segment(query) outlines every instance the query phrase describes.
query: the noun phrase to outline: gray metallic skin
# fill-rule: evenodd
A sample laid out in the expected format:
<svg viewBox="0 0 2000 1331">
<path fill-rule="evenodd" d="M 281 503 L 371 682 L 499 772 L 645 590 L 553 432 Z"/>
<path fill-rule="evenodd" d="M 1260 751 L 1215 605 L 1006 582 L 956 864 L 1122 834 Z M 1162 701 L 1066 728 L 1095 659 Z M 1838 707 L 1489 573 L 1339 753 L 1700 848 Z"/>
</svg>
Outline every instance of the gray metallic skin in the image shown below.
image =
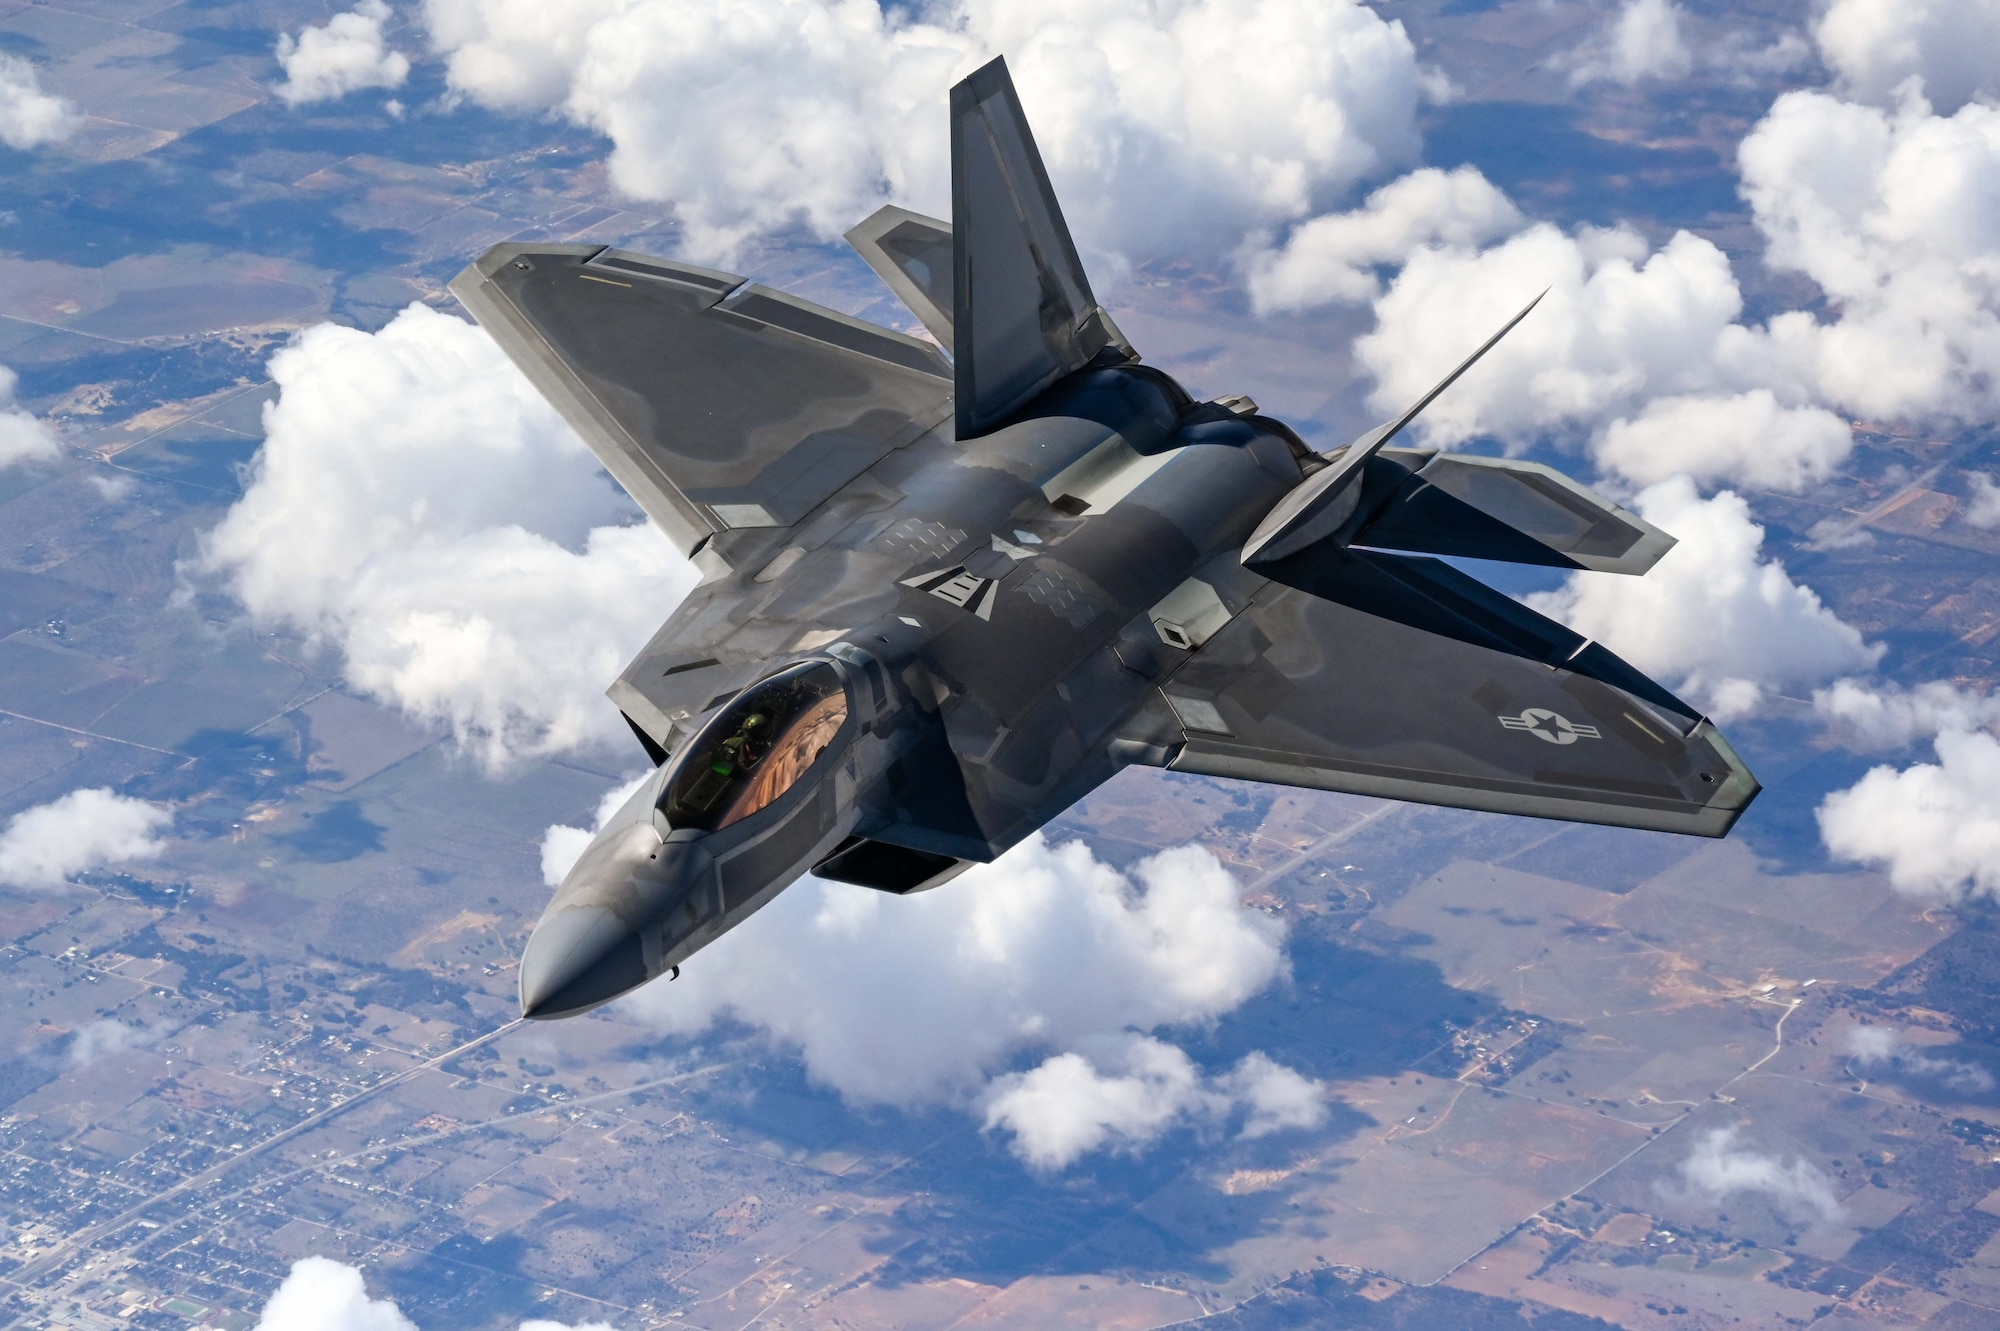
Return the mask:
<svg viewBox="0 0 2000 1331">
<path fill-rule="evenodd" d="M 676 968 L 808 871 L 899 893 L 923 889 L 1005 851 L 1130 763 L 1534 815 L 1722 836 L 1756 792 L 1756 782 L 1706 719 L 1622 661 L 1429 556 L 1454 555 L 1641 574 L 1673 544 L 1667 535 L 1547 467 L 1386 447 L 1388 427 L 1323 457 L 1243 398 L 1203 402 L 1140 360 L 1090 294 L 1003 67 L 997 61 L 953 90 L 955 227 L 887 208 L 849 237 L 954 355 L 728 275 L 592 246 L 499 245 L 452 287 L 705 575 L 609 691 L 660 768 L 606 825 L 560 887 L 521 962 L 523 1014 L 546 1018 L 584 1011 Z M 839 733 L 770 805 L 713 831 L 673 824 L 662 798 L 683 767 L 706 758 L 737 694 L 802 660 L 830 663 L 847 695 Z"/>
</svg>

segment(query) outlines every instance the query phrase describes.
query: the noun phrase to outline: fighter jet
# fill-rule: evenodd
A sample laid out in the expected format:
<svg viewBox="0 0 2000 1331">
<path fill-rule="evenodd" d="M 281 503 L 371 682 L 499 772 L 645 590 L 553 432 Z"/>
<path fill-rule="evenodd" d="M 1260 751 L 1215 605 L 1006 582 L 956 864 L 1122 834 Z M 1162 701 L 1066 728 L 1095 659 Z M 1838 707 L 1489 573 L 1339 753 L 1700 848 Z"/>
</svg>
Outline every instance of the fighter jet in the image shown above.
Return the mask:
<svg viewBox="0 0 2000 1331">
<path fill-rule="evenodd" d="M 930 337 L 883 328 L 726 272 L 597 245 L 498 244 L 458 276 L 451 289 L 700 572 L 701 580 L 608 691 L 657 769 L 595 836 L 532 933 L 519 967 L 522 1014 L 548 1019 L 585 1012 L 678 967 L 806 874 L 903 895 L 927 889 L 1004 852 L 1129 765 L 1531 816 L 1722 837 L 1760 787 L 1704 715 L 1605 649 L 1471 578 L 1449 556 L 1641 576 L 1672 547 L 1674 538 L 1602 496 L 1538 463 L 1391 446 L 1411 420 L 1504 332 L 1397 419 L 1323 454 L 1241 394 L 1202 399 L 1140 356 L 1093 294 L 1003 61 L 992 61 L 950 91 L 952 222 L 886 206 L 847 235 Z"/>
</svg>

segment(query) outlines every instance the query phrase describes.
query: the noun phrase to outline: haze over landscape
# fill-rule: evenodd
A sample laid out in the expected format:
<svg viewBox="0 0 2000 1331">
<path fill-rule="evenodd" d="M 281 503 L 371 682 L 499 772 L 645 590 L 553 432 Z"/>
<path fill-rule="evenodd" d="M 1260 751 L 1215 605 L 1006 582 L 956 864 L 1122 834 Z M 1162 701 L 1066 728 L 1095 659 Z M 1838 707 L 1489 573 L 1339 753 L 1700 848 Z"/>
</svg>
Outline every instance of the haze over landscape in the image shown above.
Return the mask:
<svg viewBox="0 0 2000 1331">
<path fill-rule="evenodd" d="M 361 0 L 0 0 L 0 1296 L 0 1327 L 368 1331 L 613 1327 L 1988 1327 L 2000 1325 L 2000 646 L 2000 5 L 1991 0 L 1761 5 L 1183 0 L 1064 5 L 792 0 Z M 1099 295 L 1140 352 L 1204 397 L 1242 392 L 1328 449 L 1398 411 L 1544 286 L 1542 305 L 1412 428 L 1419 446 L 1533 457 L 1601 488 L 1681 540 L 1647 578 L 1466 566 L 1662 679 L 1725 725 L 1766 791 L 1722 843 L 1445 810 L 1132 768 L 996 863 L 908 900 L 808 879 L 663 984 L 559 1025 L 517 1023 L 515 958 L 554 884 L 647 763 L 603 691 L 697 576 L 444 289 L 464 263 L 502 239 L 610 244 L 723 268 L 911 333 L 919 327 L 838 235 L 885 201 L 948 215 L 947 88 L 1005 53 Z"/>
</svg>

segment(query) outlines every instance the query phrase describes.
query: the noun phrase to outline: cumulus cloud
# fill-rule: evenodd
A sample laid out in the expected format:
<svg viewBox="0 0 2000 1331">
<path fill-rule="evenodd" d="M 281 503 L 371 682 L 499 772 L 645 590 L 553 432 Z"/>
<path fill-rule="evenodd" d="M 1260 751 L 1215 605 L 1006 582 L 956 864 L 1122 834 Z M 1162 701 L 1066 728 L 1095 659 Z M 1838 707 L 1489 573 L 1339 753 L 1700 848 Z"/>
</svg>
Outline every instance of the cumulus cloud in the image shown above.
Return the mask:
<svg viewBox="0 0 2000 1331">
<path fill-rule="evenodd" d="M 309 1257 L 294 1263 L 285 1279 L 267 1302 L 254 1331 L 417 1331 L 416 1325 L 389 1299 L 369 1299 L 362 1271 L 352 1266 L 324 1257 Z M 570 1326 L 541 1318 L 522 1321 L 519 1331 L 614 1331 L 608 1324 L 593 1322 Z"/>
<path fill-rule="evenodd" d="M 1680 232 L 1656 253 L 1634 230 L 1588 228 L 1573 237 L 1540 222 L 1487 249 L 1439 248 L 1416 251 L 1375 306 L 1379 326 L 1354 344 L 1357 358 L 1377 379 L 1371 405 L 1385 414 L 1406 406 L 1545 286 L 1549 291 L 1531 315 L 1419 419 L 1418 428 L 1430 446 L 1453 446 L 1484 433 L 1515 444 L 1532 442 L 1548 431 L 1608 421 L 1658 395 L 1708 390 L 1720 380 L 1715 350 L 1743 308 L 1741 295 L 1725 255 L 1709 241 Z"/>
<path fill-rule="evenodd" d="M 1976 101 L 1943 118 L 1911 92 L 1892 109 L 1856 104 L 1819 92 L 1785 93 L 1739 147 L 1742 190 L 1767 241 L 1766 263 L 1803 273 L 1820 286 L 1839 318 L 1823 325 L 1801 310 L 1779 315 L 1769 326 L 1774 344 L 1834 406 L 1878 417 L 1979 418 L 2000 402 L 2000 131 L 2000 107 Z"/>
<path fill-rule="evenodd" d="M 1412 235 L 1414 250 L 1376 303 L 1377 329 L 1356 342 L 1356 356 L 1378 381 L 1370 404 L 1386 413 L 1408 402 L 1544 284 L 1553 288 L 1537 311 L 1419 421 L 1426 442 L 1448 448 L 1482 433 L 1519 447 L 1550 435 L 1587 441 L 1607 468 L 1643 484 L 1678 469 L 1707 479 L 1794 490 L 1824 479 L 1847 458 L 1853 439 L 1839 412 L 1891 419 L 1983 420 L 2000 404 L 2000 108 L 1976 101 L 1943 118 L 1909 92 L 1892 109 L 1849 102 L 1822 92 L 1785 93 L 1739 147 L 1741 185 L 1773 266 L 1805 274 L 1824 291 L 1832 318 L 1792 309 L 1757 327 L 1741 323 L 1743 296 L 1725 255 L 1710 242 L 1681 231 L 1656 250 L 1629 227 L 1565 233 L 1547 224 L 1526 225 L 1489 247 Z M 1328 281 L 1303 264 L 1288 284 L 1274 264 L 1262 272 L 1259 299 L 1271 308 L 1341 298 L 1363 289 L 1356 280 Z"/>
<path fill-rule="evenodd" d="M 1577 229 L 1522 223 L 1507 201 L 1474 177 L 1418 173 L 1379 189 L 1364 208 L 1298 223 L 1284 246 L 1251 245 L 1242 263 L 1256 304 L 1267 311 L 1373 298 L 1378 326 L 1355 343 L 1356 359 L 1377 381 L 1369 405 L 1385 414 L 1401 409 L 1540 288 L 1551 288 L 1538 310 L 1417 423 L 1426 444 L 1450 448 L 1484 435 L 1517 449 L 1550 439 L 1587 446 L 1607 472 L 1641 486 L 1681 473 L 1712 483 L 1798 491 L 1825 479 L 1843 464 L 1854 446 L 1848 416 L 1950 423 L 1991 418 L 2000 396 L 2000 105 L 1974 100 L 1943 117 L 1909 87 L 1888 107 L 1805 91 L 1784 94 L 1738 148 L 1741 186 L 1773 266 L 1807 275 L 1826 295 L 1824 311 L 1784 310 L 1761 325 L 1744 324 L 1742 292 L 1726 256 L 1711 241 L 1680 231 L 1656 248 L 1631 227 Z M 1382 290 L 1380 269 L 1400 269 Z"/>
<path fill-rule="evenodd" d="M 1923 93 L 1935 104 L 1953 111 L 1977 95 L 2000 92 L 2000 69 L 1996 69 L 1992 53 L 2000 49 L 2000 3 L 1995 0 L 1833 0 L 1813 28 L 1823 60 L 1836 71 L 1845 90 L 1860 100 L 1889 104 L 1910 78 L 1920 79 Z"/>
<path fill-rule="evenodd" d="M 1965 512 L 1966 521 L 1975 526 L 1986 528 L 2000 526 L 2000 483 L 1996 483 L 1993 477 L 1985 473 L 1976 473 L 1971 476 L 1968 500 Z"/>
<path fill-rule="evenodd" d="M 275 55 L 287 78 L 272 89 L 290 106 L 336 99 L 364 89 L 400 87 L 407 78 L 410 66 L 404 54 L 387 48 L 382 27 L 392 12 L 384 0 L 361 0 L 354 9 L 334 16 L 324 26 L 307 26 L 296 36 L 281 33 Z"/>
<path fill-rule="evenodd" d="M 1253 1138 L 1290 1128 L 1312 1128 L 1326 1121 L 1322 1086 L 1257 1051 L 1223 1076 L 1206 1079 L 1182 1050 L 1149 1037 L 1129 1037 L 1100 1049 L 1095 1058 L 1072 1052 L 1051 1057 L 1030 1071 L 996 1077 L 985 1098 L 985 1128 L 1011 1131 L 1013 1152 L 1034 1170 L 1057 1171 L 1102 1148 L 1136 1152 L 1176 1126 L 1206 1126 L 1225 1120 L 1239 1104 L 1247 1110 L 1240 1137 Z"/>
<path fill-rule="evenodd" d="M 66 1057 L 72 1068 L 86 1067 L 104 1057 L 132 1048 L 141 1048 L 153 1043 L 158 1036 L 153 1031 L 106 1018 L 86 1023 L 74 1032 Z"/>
<path fill-rule="evenodd" d="M 550 825 L 542 837 L 540 857 L 541 870 L 545 883 L 552 888 L 557 887 L 582 855 L 595 833 L 637 790 L 653 774 L 649 771 L 643 771 L 608 792 L 596 806 L 594 823 L 590 829 L 564 825 Z"/>
<path fill-rule="evenodd" d="M 1037 1168 L 1057 1168 L 1096 1148 L 1137 1149 L 1177 1123 L 1213 1127 L 1240 1110 L 1243 1133 L 1252 1136 L 1321 1122 L 1318 1085 L 1259 1054 L 1218 1076 L 1204 1075 L 1182 1051 L 1150 1034 L 1162 1028 L 1207 1023 L 1233 1010 L 1285 973 L 1282 924 L 1240 904 L 1236 883 L 1208 851 L 1190 847 L 1161 852 L 1123 873 L 1097 860 L 1081 842 L 1051 845 L 1038 833 L 991 865 L 976 866 L 943 887 L 908 899 L 806 878 L 686 966 L 678 982 L 648 986 L 623 1002 L 626 1010 L 656 1028 L 694 1034 L 725 1015 L 761 1028 L 800 1054 L 811 1077 L 858 1104 L 956 1104 L 981 1111 L 988 1126 L 1011 1134 L 1014 1151 Z"/>
<path fill-rule="evenodd" d="M 1984 1068 L 1972 1063 L 1938 1056 L 1923 1046 L 1912 1044 L 1895 1028 L 1862 1024 L 1848 1030 L 1846 1045 L 1851 1061 L 1864 1070 L 1893 1069 L 1913 1078 L 1937 1082 L 1947 1089 L 1961 1093 L 1980 1094 L 1994 1090 L 1995 1077 Z"/>
<path fill-rule="evenodd" d="M 38 72 L 32 64 L 16 56 L 0 54 L 0 141 L 17 150 L 25 150 L 65 139 L 82 125 L 83 117 L 69 101 L 41 90 Z"/>
<path fill-rule="evenodd" d="M 1448 172 L 1429 167 L 1414 171 L 1372 193 L 1359 210 L 1317 217 L 1301 225 L 1276 249 L 1260 237 L 1244 253 L 1243 265 L 1253 303 L 1260 312 L 1297 309 L 1329 303 L 1366 303 L 1381 294 L 1376 268 L 1403 263 L 1418 246 L 1473 247 L 1519 229 L 1523 222 L 1516 207 L 1474 167 L 1464 166 Z"/>
<path fill-rule="evenodd" d="M 192 570 L 220 576 L 258 622 L 291 626 L 343 652 L 345 678 L 354 688 L 450 729 L 488 763 L 625 740 L 622 724 L 601 691 L 696 581 L 692 566 L 615 489 L 586 449 L 483 331 L 418 304 L 374 334 L 327 324 L 308 330 L 270 362 L 281 396 L 266 409 L 266 439 L 246 493 L 207 537 Z"/>
<path fill-rule="evenodd" d="M 1829 794 L 1816 811 L 1823 842 L 1836 858 L 1882 867 L 1897 890 L 1929 901 L 1956 902 L 1975 896 L 2000 896 L 2000 741 L 1989 733 L 1947 729 L 1935 738 L 1936 763 L 1919 763 L 1903 769 L 1887 766 L 1874 767 L 1852 787 Z"/>
<path fill-rule="evenodd" d="M 1386 415 L 1406 406 L 1545 285 L 1549 292 L 1527 319 L 1419 419 L 1417 429 L 1428 447 L 1453 447 L 1484 434 L 1518 448 L 1552 437 L 1586 442 L 1605 470 L 1644 485 L 1678 474 L 1774 489 L 1798 489 L 1827 478 L 1853 449 L 1851 428 L 1815 402 L 1813 383 L 1794 352 L 1769 331 L 1740 324 L 1743 297 L 1725 254 L 1708 240 L 1681 231 L 1656 250 L 1630 228 L 1592 229 L 1569 235 L 1548 224 L 1534 224 L 1483 250 L 1449 243 L 1415 251 L 1376 303 L 1377 327 L 1354 343 L 1357 359 L 1377 380 L 1369 405 Z"/>
<path fill-rule="evenodd" d="M 697 1030 L 722 1007 L 801 1047 L 815 1076 L 861 1102 L 978 1101 L 986 1128 L 1011 1134 L 1013 1152 L 1037 1171 L 1059 1170 L 1100 1149 L 1137 1151 L 1178 1125 L 1212 1130 L 1241 1112 L 1241 1138 L 1322 1124 L 1326 1114 L 1322 1085 L 1256 1051 L 1221 1076 L 1207 1077 L 1182 1050 L 1131 1029 L 1208 1018 L 1239 1005 L 1283 966 L 1270 922 L 1235 905 L 1233 881 L 1205 851 L 1171 852 L 1137 869 L 1147 898 L 1133 902 L 1129 883 L 1073 842 L 1051 851 L 1039 835 L 990 868 L 968 871 L 965 890 L 944 889 L 901 903 L 861 889 L 807 879 L 758 916 L 748 930 L 782 920 L 783 937 L 758 944 L 750 971 L 698 980 L 712 969 L 735 971 L 728 936 L 668 990 L 632 1000 L 648 1019 Z M 1172 979 L 1191 949 L 1179 930 L 1212 926 L 1226 950 L 1221 972 L 1176 993 L 1144 995 Z M 541 847 L 544 880 L 556 887 L 587 846 L 594 831 L 561 825 L 548 828 Z M 955 1003 L 944 1013 L 873 984 L 852 992 L 859 971 L 951 988 Z M 1022 1048 L 1051 1043 L 1076 1046 L 1024 1072 L 1001 1073 L 979 1089 L 981 1075 Z M 1101 1007 L 1102 991 L 1068 973 L 1107 965 L 1135 989 L 1120 1007 Z M 651 774 L 643 773 L 603 797 L 594 824 L 600 827 Z M 1078 924 L 1086 930 L 1081 948 L 1067 939 L 1059 961 L 1041 959 L 1058 931 Z M 800 957 L 820 957 L 829 946 L 849 959 L 800 971 Z M 938 918 L 902 922 L 898 910 L 925 902 Z M 1076 912 L 1060 900 L 1073 886 L 1097 901 Z M 787 992 L 764 991 L 773 970 L 793 981 Z M 974 958 L 970 972 L 958 972 L 952 957 Z M 950 1047 L 970 1035 L 970 1051 Z"/>
<path fill-rule="evenodd" d="M 1714 1205 L 1741 1193 L 1766 1196 L 1784 1216 L 1796 1222 L 1832 1222 L 1844 1214 L 1829 1177 L 1804 1159 L 1796 1158 L 1787 1163 L 1780 1158 L 1738 1145 L 1739 1129 L 1725 1126 L 1703 1133 L 1680 1168 L 1683 1191 Z"/>
<path fill-rule="evenodd" d="M 1813 708 L 1842 742 L 1852 749 L 1893 749 L 1952 730 L 1967 731 L 2000 725 L 2000 698 L 1940 681 L 1931 681 L 1913 687 L 1855 679 L 1843 679 L 1813 693 Z"/>
<path fill-rule="evenodd" d="M 610 137 L 612 181 L 633 196 L 674 201 L 690 255 L 723 259 L 747 237 L 800 225 L 830 239 L 888 199 L 932 212 L 948 212 L 947 87 L 995 54 L 1006 53 L 1053 177 L 1082 244 L 1132 254 L 1195 250 L 1226 254 L 1249 229 L 1305 215 L 1354 183 L 1416 156 L 1416 105 L 1437 80 L 1421 71 L 1405 29 L 1353 0 L 1118 0 L 1082 7 L 1047 1 L 949 0 L 909 7 L 868 0 L 587 0 L 559 6 L 520 0 L 426 0 L 425 19 L 454 91 L 493 108 L 557 111 Z"/>
<path fill-rule="evenodd" d="M 1732 481 L 1763 489 L 1795 492 L 1830 477 L 1850 455 L 1854 441 L 1850 424 L 1823 408 L 1783 406 L 1768 388 L 1725 396 L 1662 397 L 1647 403 L 1636 418 L 1614 420 L 1602 433 L 1593 451 L 1599 464 L 1635 483 L 1651 484 L 1680 473 L 1704 483 Z"/>
<path fill-rule="evenodd" d="M 1585 572 L 1575 574 L 1558 590 L 1529 598 L 1530 604 L 1604 644 L 1645 671 L 1674 683 L 1719 721 L 1753 712 L 1771 692 L 1814 685 L 1874 665 L 1884 653 L 1823 604 L 1815 592 L 1793 581 L 1778 560 L 1761 558 L 1764 533 L 1739 495 L 1726 491 L 1704 499 L 1684 476 L 1649 487 L 1634 499 L 1636 511 L 1680 540 L 1644 579 Z"/>
<path fill-rule="evenodd" d="M 1327 1117 L 1323 1084 L 1282 1065 L 1258 1050 L 1246 1056 L 1222 1080 L 1223 1091 L 1247 1110 L 1239 1136 L 1252 1140 L 1285 1130 L 1311 1128 L 1321 1125 Z"/>
<path fill-rule="evenodd" d="M 1693 68 L 1693 57 L 1681 33 L 1682 11 L 1669 0 L 1628 0 L 1600 31 L 1569 56 L 1571 86 L 1608 81 L 1630 86 L 1646 80 L 1671 80 L 1685 76 Z"/>
<path fill-rule="evenodd" d="M 1051 845 L 1037 833 L 991 865 L 977 865 L 941 888 L 907 899 L 846 885 L 806 880 L 706 951 L 674 984 L 648 987 L 632 1006 L 650 1020 L 677 1030 L 699 1030 L 727 1010 L 800 1048 L 812 1075 L 858 1101 L 888 1103 L 950 1100 L 972 1094 L 1014 1053 L 1041 1043 L 1067 1048 L 1086 1038 L 1210 1019 L 1235 1008 L 1283 972 L 1282 925 L 1237 903 L 1237 884 L 1209 852 L 1191 847 L 1163 852 L 1135 865 L 1130 877 L 1097 860 L 1080 841 Z"/>
<path fill-rule="evenodd" d="M 53 461 L 61 457 L 62 451 L 54 432 L 48 425 L 18 405 L 14 399 L 18 376 L 10 367 L 0 366 L 0 469 L 23 463 Z"/>
<path fill-rule="evenodd" d="M 324 1257 L 308 1257 L 293 1264 L 286 1278 L 268 1300 L 255 1331 L 417 1331 L 415 1326 L 390 1299 L 369 1299 L 362 1274 L 358 1269 Z"/>
<path fill-rule="evenodd" d="M 15 815 L 0 832 L 0 882 L 34 890 L 61 887 L 72 876 L 99 867 L 155 857 L 166 847 L 159 834 L 172 824 L 174 814 L 163 806 L 118 794 L 106 787 L 77 790 Z"/>
</svg>

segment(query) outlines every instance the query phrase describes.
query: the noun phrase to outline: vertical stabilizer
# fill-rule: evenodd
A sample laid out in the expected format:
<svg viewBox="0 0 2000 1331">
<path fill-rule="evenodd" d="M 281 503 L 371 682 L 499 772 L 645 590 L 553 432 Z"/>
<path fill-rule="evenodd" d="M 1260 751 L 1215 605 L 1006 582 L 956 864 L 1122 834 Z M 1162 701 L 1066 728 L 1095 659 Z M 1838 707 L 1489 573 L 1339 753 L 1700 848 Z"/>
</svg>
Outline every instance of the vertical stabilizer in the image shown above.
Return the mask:
<svg viewBox="0 0 2000 1331">
<path fill-rule="evenodd" d="M 1124 346 L 1122 338 L 1096 303 L 1004 63 L 997 58 L 951 89 L 955 359 L 957 431 L 961 439 L 984 431 L 1064 375 L 1080 367 L 1108 345 Z"/>
</svg>

